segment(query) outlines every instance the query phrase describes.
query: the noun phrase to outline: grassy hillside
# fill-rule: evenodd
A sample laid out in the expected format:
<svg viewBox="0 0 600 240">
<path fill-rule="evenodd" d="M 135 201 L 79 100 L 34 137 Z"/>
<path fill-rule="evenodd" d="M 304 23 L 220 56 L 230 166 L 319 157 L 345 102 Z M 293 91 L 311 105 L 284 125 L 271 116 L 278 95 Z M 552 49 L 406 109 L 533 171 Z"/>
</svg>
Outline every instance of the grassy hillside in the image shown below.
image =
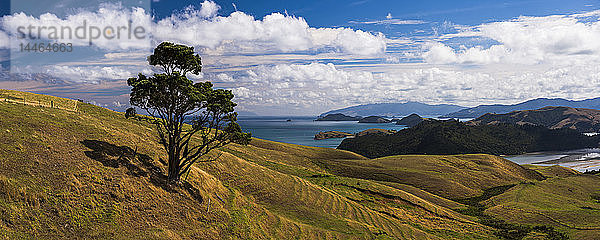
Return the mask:
<svg viewBox="0 0 600 240">
<path fill-rule="evenodd" d="M 460 204 L 413 187 L 397 188 L 373 181 L 332 175 L 324 166 L 327 161 L 358 161 L 366 159 L 353 153 L 331 149 L 305 147 L 254 139 L 249 146 L 232 145 L 213 154 L 222 154 L 217 162 L 202 164 L 193 169 L 186 183 L 179 186 L 165 185 L 165 157 L 155 139 L 151 126 L 141 122 L 125 119 L 123 114 L 80 102 L 76 111 L 0 101 L 0 234 L 0 238 L 51 239 L 78 238 L 133 239 L 413 239 L 494 239 L 493 229 L 475 222 L 475 218 L 457 213 L 448 207 L 461 208 Z M 31 100 L 39 95 L 16 92 Z"/>
<path fill-rule="evenodd" d="M 536 225 L 543 223 L 552 226 L 564 232 L 573 239 L 597 239 L 600 235 L 600 183 L 600 177 L 592 175 L 576 175 L 569 177 L 559 177 L 551 178 L 541 182 L 529 182 L 520 184 L 501 194 L 483 202 L 487 208 L 486 213 L 515 224 Z"/>
<path fill-rule="evenodd" d="M 557 165 L 548 166 L 532 165 L 526 164 L 528 165 L 521 165 L 524 167 L 535 171 L 541 174 L 546 177 L 550 178 L 551 177 L 567 177 L 574 176 L 582 174 L 581 173 L 575 170 Z"/>
<path fill-rule="evenodd" d="M 502 158 L 490 155 L 480 154 L 472 154 L 468 155 L 409 155 L 393 156 L 367 160 L 341 160 L 328 162 L 327 168 L 339 175 L 386 182 L 408 184 L 446 198 L 453 199 L 472 197 L 482 194 L 484 189 L 531 180 L 540 180 L 544 177 L 536 172 L 524 168 L 514 163 Z"/>
<path fill-rule="evenodd" d="M 596 230 L 579 230 L 598 220 L 596 203 L 599 183 L 598 177 L 573 174 L 574 177 L 545 179 L 541 176 L 571 176 L 566 169 L 524 168 L 502 158 L 488 155 L 420 156 L 399 156 L 371 159 L 343 150 L 300 146 L 255 139 L 248 146 L 230 145 L 212 153 L 219 161 L 195 165 L 185 184 L 175 186 L 165 185 L 165 157 L 151 126 L 146 123 L 124 118 L 123 114 L 84 103 L 77 103 L 76 111 L 0 100 L 0 222 L 0 239 L 345 239 L 496 239 L 505 236 L 526 236 L 539 239 L 549 239 L 559 235 L 551 226 L 573 237 L 598 237 Z M 542 211 L 565 224 L 523 213 L 504 211 L 502 207 L 517 207 L 529 211 Z M 5 92 L 5 95 L 18 95 L 34 100 L 39 97 L 58 102 L 75 103 L 71 100 L 18 92 Z M 545 228 L 519 227 L 534 221 Z M 557 202 L 553 202 L 552 194 L 556 194 Z"/>
</svg>

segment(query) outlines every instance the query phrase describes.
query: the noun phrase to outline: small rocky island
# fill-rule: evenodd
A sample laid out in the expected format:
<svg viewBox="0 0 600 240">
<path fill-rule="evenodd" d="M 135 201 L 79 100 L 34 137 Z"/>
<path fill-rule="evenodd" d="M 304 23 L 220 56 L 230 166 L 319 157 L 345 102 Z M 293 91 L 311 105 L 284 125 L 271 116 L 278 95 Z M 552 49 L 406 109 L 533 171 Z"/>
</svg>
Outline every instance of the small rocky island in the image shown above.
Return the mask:
<svg viewBox="0 0 600 240">
<path fill-rule="evenodd" d="M 328 131 L 324 132 L 320 132 L 314 136 L 314 139 L 317 140 L 321 140 L 333 138 L 344 138 L 354 136 L 354 134 L 344 132 L 336 131 Z"/>
<path fill-rule="evenodd" d="M 414 113 L 410 115 L 401 119 L 396 122 L 397 125 L 403 125 L 409 127 L 413 127 L 417 125 L 423 121 L 425 119 Z"/>
<path fill-rule="evenodd" d="M 339 113 L 334 113 L 336 114 L 330 114 L 323 116 L 322 116 L 315 120 L 316 121 L 358 121 L 362 118 L 358 116 L 356 117 L 350 116 Z"/>
<path fill-rule="evenodd" d="M 389 120 L 385 118 L 377 116 L 368 116 L 370 117 L 366 117 L 359 120 L 359 123 L 391 123 L 391 120 Z"/>
</svg>

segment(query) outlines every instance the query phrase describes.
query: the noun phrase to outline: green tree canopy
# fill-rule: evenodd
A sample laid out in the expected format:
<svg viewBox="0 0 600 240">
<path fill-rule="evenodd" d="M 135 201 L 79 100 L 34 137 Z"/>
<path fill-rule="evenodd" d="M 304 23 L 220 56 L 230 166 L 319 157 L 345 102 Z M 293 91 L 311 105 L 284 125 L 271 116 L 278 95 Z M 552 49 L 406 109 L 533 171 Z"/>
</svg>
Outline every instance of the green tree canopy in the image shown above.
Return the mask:
<svg viewBox="0 0 600 240">
<path fill-rule="evenodd" d="M 198 74 L 201 72 L 201 57 L 197 54 L 194 53 L 194 48 L 169 42 L 163 42 L 154 49 L 154 53 L 148 57 L 149 64 L 153 66 L 160 66 L 167 75 L 172 75 L 176 72 L 178 72 L 185 77 L 187 73 Z"/>
</svg>

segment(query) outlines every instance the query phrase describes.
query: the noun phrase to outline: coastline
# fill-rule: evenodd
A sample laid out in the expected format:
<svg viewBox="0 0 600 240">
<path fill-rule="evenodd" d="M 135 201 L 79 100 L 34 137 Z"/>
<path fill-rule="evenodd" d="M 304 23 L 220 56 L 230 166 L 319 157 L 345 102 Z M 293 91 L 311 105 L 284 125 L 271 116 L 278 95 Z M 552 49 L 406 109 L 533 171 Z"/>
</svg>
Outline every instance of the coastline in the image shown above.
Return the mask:
<svg viewBox="0 0 600 240">
<path fill-rule="evenodd" d="M 582 172 L 590 170 L 600 170 L 600 148 L 589 148 L 587 149 L 581 149 L 568 151 L 554 152 L 544 152 L 528 153 L 520 155 L 505 156 L 505 158 L 519 164 L 530 164 L 542 166 L 548 166 L 557 165 L 570 168 Z"/>
</svg>

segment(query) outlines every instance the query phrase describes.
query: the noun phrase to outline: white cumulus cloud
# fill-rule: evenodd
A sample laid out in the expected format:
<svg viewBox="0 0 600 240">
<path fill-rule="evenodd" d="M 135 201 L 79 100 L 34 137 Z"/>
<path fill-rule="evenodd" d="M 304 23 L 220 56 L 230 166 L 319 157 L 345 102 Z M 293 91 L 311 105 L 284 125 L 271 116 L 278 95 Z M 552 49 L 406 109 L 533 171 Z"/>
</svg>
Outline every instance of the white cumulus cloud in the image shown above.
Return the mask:
<svg viewBox="0 0 600 240">
<path fill-rule="evenodd" d="M 584 15 L 580 14 L 570 15 L 558 15 L 539 17 L 522 16 L 513 20 L 489 23 L 466 29 L 460 33 L 447 35 L 441 39 L 445 40 L 463 37 L 470 38 L 486 39 L 493 43 L 490 47 L 485 48 L 480 46 L 470 47 L 463 47 L 455 49 L 441 43 L 432 44 L 423 56 L 428 63 L 473 63 L 477 64 L 498 63 L 512 63 L 535 64 L 553 62 L 562 62 L 569 58 L 577 59 L 581 56 L 590 57 L 600 56 L 600 21 L 598 20 L 599 12 L 593 12 Z"/>
<path fill-rule="evenodd" d="M 484 64 L 497 63 L 511 58 L 511 50 L 502 45 L 494 45 L 486 49 L 480 47 L 464 48 L 457 51 L 446 45 L 439 43 L 435 43 L 430 45 L 429 49 L 422 56 L 426 62 L 430 63 L 441 64 L 461 63 L 470 64 Z"/>
<path fill-rule="evenodd" d="M 9 37 L 8 36 L 4 31 L 0 30 L 0 49 L 5 48 L 5 49 L 9 47 L 10 43 Z"/>
<path fill-rule="evenodd" d="M 386 47 L 386 37 L 382 34 L 375 34 L 347 28 L 312 28 L 302 17 L 287 16 L 280 13 L 274 13 L 266 16 L 261 20 L 257 20 L 252 16 L 242 12 L 235 12 L 226 17 L 218 16 L 208 19 L 198 16 L 202 14 L 189 14 L 183 17 L 176 15 L 158 21 L 155 28 L 154 34 L 158 39 L 177 41 L 196 46 L 214 49 L 220 48 L 226 51 L 280 51 L 287 52 L 313 50 L 322 50 L 326 48 L 331 48 L 343 53 L 365 55 L 383 54 Z"/>
<path fill-rule="evenodd" d="M 201 3 L 200 15 L 204 17 L 209 18 L 216 16 L 219 10 L 220 10 L 220 6 L 213 1 L 205 1 Z"/>
<path fill-rule="evenodd" d="M 104 80 L 125 80 L 131 77 L 135 77 L 137 74 L 137 72 L 133 72 L 121 67 L 112 67 L 90 66 L 64 66 L 54 65 L 45 67 L 44 73 L 55 76 L 75 82 L 98 82 Z"/>
</svg>

